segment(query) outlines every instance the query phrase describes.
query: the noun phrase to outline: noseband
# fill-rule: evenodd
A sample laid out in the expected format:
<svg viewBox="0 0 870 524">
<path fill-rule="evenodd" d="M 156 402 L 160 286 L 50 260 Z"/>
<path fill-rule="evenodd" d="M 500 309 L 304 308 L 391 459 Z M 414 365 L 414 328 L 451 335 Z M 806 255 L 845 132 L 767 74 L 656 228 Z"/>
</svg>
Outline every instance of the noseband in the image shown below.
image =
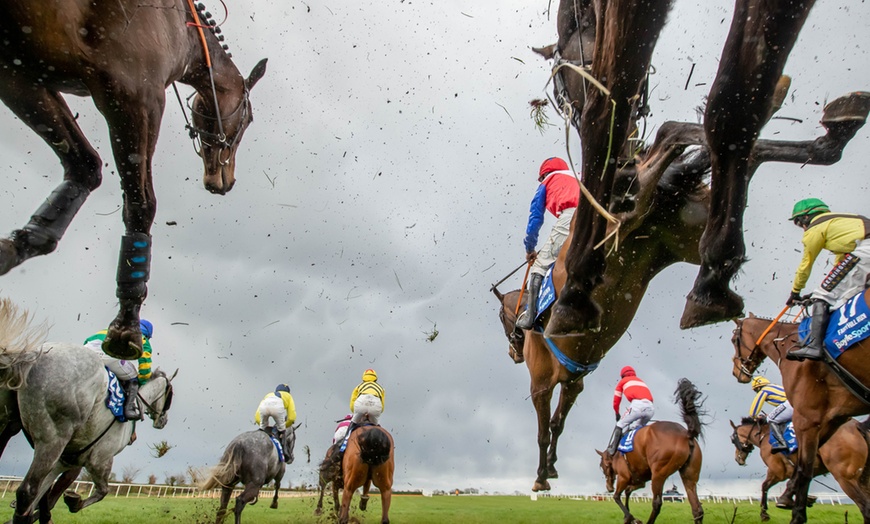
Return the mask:
<svg viewBox="0 0 870 524">
<path fill-rule="evenodd" d="M 741 441 L 736 429 L 732 435 L 731 441 L 737 450 L 742 453 L 747 454 L 751 453 L 755 447 L 750 443 Z"/>
<path fill-rule="evenodd" d="M 140 392 L 138 395 L 139 400 L 145 405 L 147 414 L 154 420 L 158 420 L 167 413 L 171 406 L 173 395 L 173 389 L 172 384 L 168 377 L 163 377 L 167 382 L 167 384 L 163 394 L 156 398 L 153 403 L 148 403 L 142 396 Z M 153 407 L 156 402 L 165 397 L 166 399 L 163 404 L 162 409 L 159 411 Z"/>
<path fill-rule="evenodd" d="M 245 86 L 243 97 L 239 104 L 232 112 L 222 117 L 215 97 L 215 112 L 216 116 L 212 116 L 196 111 L 192 104 L 192 99 L 196 92 L 187 97 L 187 105 L 192 115 L 196 115 L 203 119 L 216 121 L 218 125 L 218 133 L 213 133 L 197 127 L 190 122 L 186 124 L 185 128 L 189 131 L 189 136 L 194 142 L 194 149 L 200 157 L 203 144 L 222 150 L 221 152 L 233 148 L 239 139 L 241 133 L 236 133 L 233 137 L 231 141 L 227 141 L 227 137 L 224 131 L 223 125 L 223 121 L 231 119 L 241 112 L 240 121 L 244 122 L 248 115 L 249 97 L 249 91 Z M 229 157 L 223 162 L 220 153 L 218 159 L 221 166 L 227 165 L 229 161 Z M 206 141 L 203 136 L 213 140 L 213 142 Z M 197 138 L 200 142 L 199 148 L 197 148 L 196 143 Z"/>
<path fill-rule="evenodd" d="M 743 324 L 741 321 L 733 331 L 732 344 L 734 345 L 737 355 L 735 358 L 740 364 L 740 372 L 751 377 L 760 364 L 762 359 L 758 356 L 762 354 L 758 340 L 751 349 L 743 342 L 742 335 L 742 330 Z M 749 349 L 749 354 L 746 358 L 742 357 L 742 351 L 743 347 Z"/>
</svg>

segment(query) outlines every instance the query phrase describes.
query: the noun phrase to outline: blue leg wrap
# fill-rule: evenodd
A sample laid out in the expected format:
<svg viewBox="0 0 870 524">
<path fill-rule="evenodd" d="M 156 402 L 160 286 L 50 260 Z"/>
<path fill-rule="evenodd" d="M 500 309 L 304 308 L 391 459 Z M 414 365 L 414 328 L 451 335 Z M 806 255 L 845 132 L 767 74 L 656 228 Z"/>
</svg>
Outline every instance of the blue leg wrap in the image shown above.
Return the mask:
<svg viewBox="0 0 870 524">
<path fill-rule="evenodd" d="M 117 276 L 117 287 L 116 296 L 120 299 L 129 299 L 144 298 L 147 292 L 146 284 L 150 275 L 151 249 L 151 236 L 142 232 L 122 236 Z"/>
</svg>

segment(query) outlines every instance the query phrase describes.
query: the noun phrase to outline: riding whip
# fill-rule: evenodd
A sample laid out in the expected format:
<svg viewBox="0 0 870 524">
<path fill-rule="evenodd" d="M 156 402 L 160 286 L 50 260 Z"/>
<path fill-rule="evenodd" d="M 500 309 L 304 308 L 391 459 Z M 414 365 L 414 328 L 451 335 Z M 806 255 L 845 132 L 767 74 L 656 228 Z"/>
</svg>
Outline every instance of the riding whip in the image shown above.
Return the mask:
<svg viewBox="0 0 870 524">
<path fill-rule="evenodd" d="M 786 305 L 780 313 L 776 316 L 762 333 L 759 337 L 757 341 L 755 342 L 755 346 L 758 346 L 765 336 L 769 333 L 772 328 L 779 320 L 790 308 L 791 306 Z"/>
<path fill-rule="evenodd" d="M 520 264 L 517 268 L 512 271 L 506 276 L 491 286 L 490 290 L 491 292 L 497 288 L 497 286 L 501 284 L 516 273 L 518 271 L 525 265 L 528 263 L 524 261 L 524 262 Z"/>
<path fill-rule="evenodd" d="M 523 294 L 526 287 L 529 274 L 531 268 L 533 264 L 533 260 L 528 261 L 526 270 L 522 286 L 520 289 L 520 293 L 518 298 L 517 305 L 515 311 L 515 316 L 519 314 L 520 305 L 521 303 Z"/>
</svg>

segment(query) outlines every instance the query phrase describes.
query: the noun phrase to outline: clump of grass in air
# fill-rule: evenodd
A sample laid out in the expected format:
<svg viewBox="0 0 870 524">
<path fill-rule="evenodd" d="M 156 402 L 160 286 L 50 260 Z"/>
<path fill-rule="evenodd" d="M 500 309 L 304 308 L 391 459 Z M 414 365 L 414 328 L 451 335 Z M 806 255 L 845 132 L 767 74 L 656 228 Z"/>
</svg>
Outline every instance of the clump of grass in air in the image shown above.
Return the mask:
<svg viewBox="0 0 870 524">
<path fill-rule="evenodd" d="M 534 99 L 529 102 L 530 108 L 530 115 L 537 129 L 543 134 L 547 126 L 551 125 L 546 112 L 549 102 L 547 99 Z"/>
</svg>

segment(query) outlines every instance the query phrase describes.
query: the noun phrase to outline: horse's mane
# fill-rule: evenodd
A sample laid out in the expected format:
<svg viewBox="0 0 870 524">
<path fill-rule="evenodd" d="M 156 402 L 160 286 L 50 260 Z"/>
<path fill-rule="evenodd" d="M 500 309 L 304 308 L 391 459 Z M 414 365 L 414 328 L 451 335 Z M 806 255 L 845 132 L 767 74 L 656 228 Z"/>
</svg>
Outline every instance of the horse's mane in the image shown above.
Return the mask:
<svg viewBox="0 0 870 524">
<path fill-rule="evenodd" d="M 753 425 L 759 422 L 758 420 L 752 417 L 744 416 L 741 420 L 741 425 L 745 425 L 750 424 L 748 425 Z"/>
</svg>

